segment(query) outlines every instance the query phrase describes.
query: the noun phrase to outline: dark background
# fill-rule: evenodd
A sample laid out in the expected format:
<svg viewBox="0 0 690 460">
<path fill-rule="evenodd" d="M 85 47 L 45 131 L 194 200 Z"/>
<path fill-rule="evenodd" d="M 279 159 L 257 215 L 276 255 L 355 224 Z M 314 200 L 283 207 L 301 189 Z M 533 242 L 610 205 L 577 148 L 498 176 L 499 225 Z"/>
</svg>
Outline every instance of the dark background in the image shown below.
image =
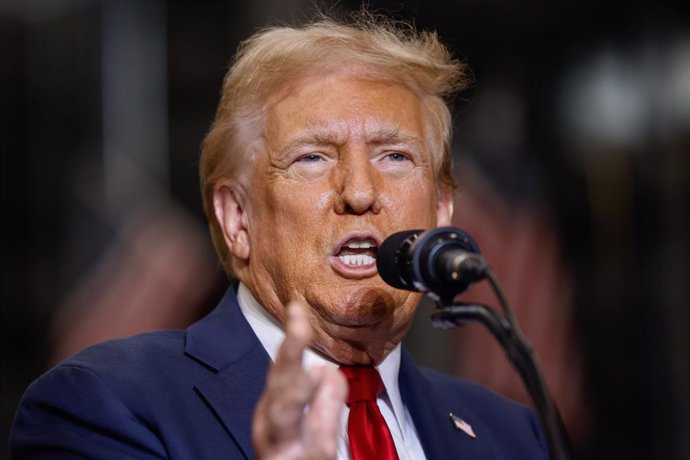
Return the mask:
<svg viewBox="0 0 690 460">
<path fill-rule="evenodd" d="M 474 85 L 455 101 L 458 178 L 473 170 L 508 207 L 519 205 L 549 217 L 561 249 L 560 263 L 568 270 L 570 317 L 583 363 L 577 381 L 585 388 L 587 416 L 580 419 L 574 446 L 579 459 L 690 459 L 689 385 L 690 229 L 690 32 L 687 7 L 681 2 L 541 2 L 455 1 L 395 2 L 372 1 L 370 6 L 413 21 L 422 29 L 434 29 L 474 71 Z M 2 295 L 1 414 L 2 443 L 6 442 L 16 404 L 27 385 L 70 349 L 61 338 L 74 316 L 88 313 L 90 292 L 94 298 L 128 299 L 130 280 L 108 286 L 104 259 L 113 260 L 143 216 L 157 216 L 162 208 L 170 225 L 154 229 L 156 235 L 180 231 L 180 241 L 200 240 L 191 250 L 208 251 L 196 169 L 199 145 L 213 117 L 222 78 L 237 44 L 262 25 L 296 21 L 310 16 L 310 2 L 267 0 L 241 2 L 191 1 L 6 0 L 0 3 L 0 70 L 0 142 L 2 161 Z M 421 362 L 451 372 L 462 368 L 454 358 L 452 334 L 431 332 L 424 317 L 413 330 L 407 344 Z M 167 266 L 200 292 L 189 304 L 195 310 L 179 315 L 176 328 L 206 312 L 225 284 L 210 256 L 199 260 L 206 283 L 181 270 L 189 264 L 183 255 Z M 358 9 L 360 1 L 340 1 L 334 11 Z"/>
</svg>

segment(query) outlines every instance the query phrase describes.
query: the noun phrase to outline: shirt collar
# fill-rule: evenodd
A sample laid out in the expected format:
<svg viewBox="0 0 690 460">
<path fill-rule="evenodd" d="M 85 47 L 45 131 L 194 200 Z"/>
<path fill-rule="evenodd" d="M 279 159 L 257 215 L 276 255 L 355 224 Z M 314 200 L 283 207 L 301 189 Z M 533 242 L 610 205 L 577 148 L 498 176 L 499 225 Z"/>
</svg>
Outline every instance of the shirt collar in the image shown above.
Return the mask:
<svg viewBox="0 0 690 460">
<path fill-rule="evenodd" d="M 273 362 L 275 360 L 278 350 L 284 339 L 285 335 L 280 324 L 255 298 L 250 291 L 244 284 L 240 282 L 237 295 L 240 308 L 259 340 L 266 350 Z M 398 421 L 404 420 L 404 408 L 400 392 L 398 379 L 401 357 L 401 346 L 399 343 L 376 368 L 380 374 L 395 416 Z M 304 368 L 309 368 L 316 365 L 339 366 L 339 364 L 324 357 L 311 349 L 307 349 L 304 354 L 303 361 Z"/>
</svg>

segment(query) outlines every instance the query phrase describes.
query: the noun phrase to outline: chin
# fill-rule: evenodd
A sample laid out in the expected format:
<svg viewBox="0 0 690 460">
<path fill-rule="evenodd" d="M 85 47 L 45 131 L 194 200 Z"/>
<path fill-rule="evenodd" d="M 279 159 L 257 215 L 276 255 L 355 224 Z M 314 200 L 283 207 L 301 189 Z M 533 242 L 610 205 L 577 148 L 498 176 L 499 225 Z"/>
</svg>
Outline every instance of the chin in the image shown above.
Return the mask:
<svg viewBox="0 0 690 460">
<path fill-rule="evenodd" d="M 331 308 L 324 308 L 326 314 L 333 323 L 347 326 L 360 327 L 373 326 L 391 320 L 397 311 L 403 304 L 404 300 L 385 289 L 377 286 L 350 286 L 338 291 L 334 300 L 331 304 Z"/>
<path fill-rule="evenodd" d="M 389 324 L 385 326 L 386 330 L 382 330 L 384 324 L 380 324 L 376 327 L 360 327 L 356 328 L 331 325 L 331 330 L 320 331 L 325 335 L 318 334 L 313 346 L 315 350 L 334 361 L 344 365 L 378 365 L 402 339 L 408 327 L 396 328 Z"/>
</svg>

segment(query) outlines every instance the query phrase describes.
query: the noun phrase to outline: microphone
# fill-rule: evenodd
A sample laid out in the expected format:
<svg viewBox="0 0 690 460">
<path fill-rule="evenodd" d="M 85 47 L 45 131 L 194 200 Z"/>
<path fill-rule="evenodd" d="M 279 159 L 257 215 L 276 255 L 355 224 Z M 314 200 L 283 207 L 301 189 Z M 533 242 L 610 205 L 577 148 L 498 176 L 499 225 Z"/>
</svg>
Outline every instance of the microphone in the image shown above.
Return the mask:
<svg viewBox="0 0 690 460">
<path fill-rule="evenodd" d="M 437 327 L 453 327 L 469 321 L 478 321 L 488 328 L 497 339 L 521 377 L 544 424 L 550 456 L 554 459 L 565 460 L 571 458 L 568 437 L 554 401 L 551 397 L 530 345 L 521 332 L 506 298 L 493 272 L 480 255 L 478 245 L 467 232 L 455 227 L 440 227 L 429 230 L 412 230 L 395 233 L 384 240 L 377 253 L 377 266 L 379 274 L 386 283 L 396 288 L 426 293 L 438 303 L 436 311 L 432 315 L 433 324 Z M 471 284 L 484 278 L 488 279 L 505 313 L 501 315 L 492 308 L 481 304 L 453 303 L 453 299 L 468 288 Z"/>
<path fill-rule="evenodd" d="M 450 302 L 454 297 L 463 292 L 473 283 L 486 277 L 488 266 L 480 256 L 478 245 L 468 233 L 456 227 L 440 227 L 429 230 L 412 230 L 397 232 L 384 240 L 377 254 L 377 266 L 379 274 L 384 281 L 395 288 L 423 292 L 435 299 Z"/>
</svg>

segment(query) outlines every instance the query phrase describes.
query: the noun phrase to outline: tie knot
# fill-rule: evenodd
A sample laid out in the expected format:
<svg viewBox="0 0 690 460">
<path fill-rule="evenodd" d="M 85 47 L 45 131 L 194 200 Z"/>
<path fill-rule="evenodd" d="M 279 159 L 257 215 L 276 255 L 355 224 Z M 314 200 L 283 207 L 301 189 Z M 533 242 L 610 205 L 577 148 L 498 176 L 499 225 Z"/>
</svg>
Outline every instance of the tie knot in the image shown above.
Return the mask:
<svg viewBox="0 0 690 460">
<path fill-rule="evenodd" d="M 347 379 L 349 390 L 346 402 L 348 405 L 357 401 L 375 401 L 378 395 L 383 390 L 383 384 L 380 376 L 378 372 L 374 367 L 360 366 L 342 366 L 340 369 Z"/>
</svg>

